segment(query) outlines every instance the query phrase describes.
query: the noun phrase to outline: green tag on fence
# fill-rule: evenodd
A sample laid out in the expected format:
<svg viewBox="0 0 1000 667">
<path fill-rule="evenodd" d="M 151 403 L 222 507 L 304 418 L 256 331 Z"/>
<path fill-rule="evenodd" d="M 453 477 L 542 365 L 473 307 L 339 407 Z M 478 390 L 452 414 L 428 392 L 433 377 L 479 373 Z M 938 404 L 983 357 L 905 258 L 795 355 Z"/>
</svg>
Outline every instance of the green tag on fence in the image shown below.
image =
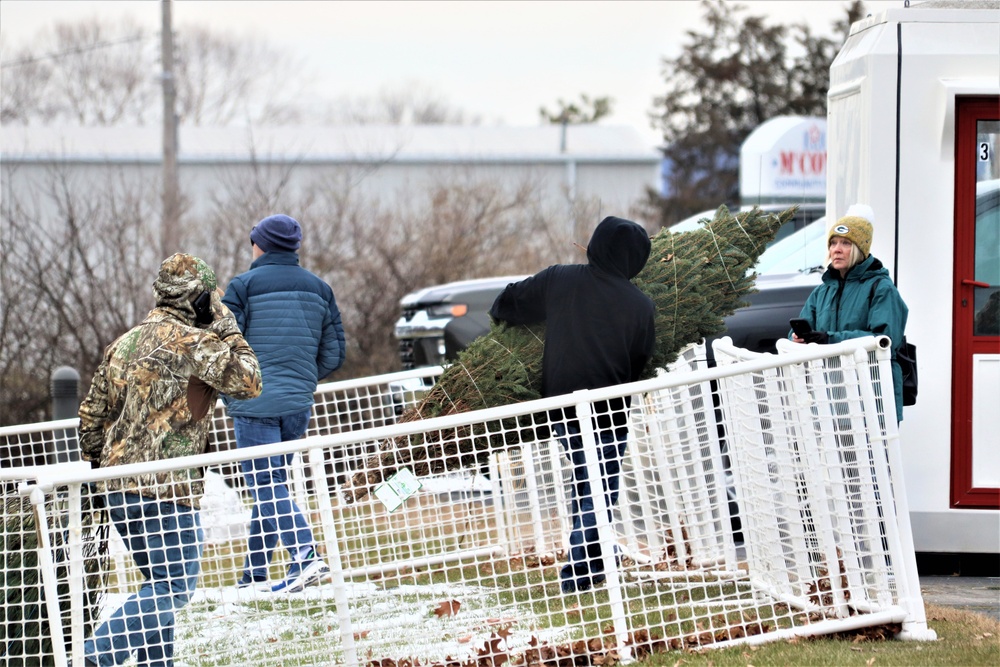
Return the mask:
<svg viewBox="0 0 1000 667">
<path fill-rule="evenodd" d="M 407 468 L 402 468 L 382 483 L 375 487 L 374 492 L 376 496 L 390 512 L 401 506 L 403 502 L 421 488 L 422 484 L 414 474 Z"/>
</svg>

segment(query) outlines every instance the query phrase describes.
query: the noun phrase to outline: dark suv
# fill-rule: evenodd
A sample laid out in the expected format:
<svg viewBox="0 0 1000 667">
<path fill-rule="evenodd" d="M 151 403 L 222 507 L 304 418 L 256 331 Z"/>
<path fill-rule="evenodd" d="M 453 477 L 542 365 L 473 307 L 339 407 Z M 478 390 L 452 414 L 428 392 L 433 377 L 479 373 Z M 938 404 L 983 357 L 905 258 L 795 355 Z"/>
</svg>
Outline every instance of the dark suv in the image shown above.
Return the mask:
<svg viewBox="0 0 1000 667">
<path fill-rule="evenodd" d="M 439 365 L 454 359 L 456 353 L 474 339 L 489 330 L 489 310 L 498 294 L 507 284 L 521 280 L 527 276 L 507 276 L 459 281 L 425 288 L 406 295 L 400 301 L 402 313 L 395 326 L 395 335 L 399 343 L 399 351 L 403 369 L 407 370 L 415 367 Z M 452 342 L 450 351 L 446 342 L 446 331 Z"/>
</svg>

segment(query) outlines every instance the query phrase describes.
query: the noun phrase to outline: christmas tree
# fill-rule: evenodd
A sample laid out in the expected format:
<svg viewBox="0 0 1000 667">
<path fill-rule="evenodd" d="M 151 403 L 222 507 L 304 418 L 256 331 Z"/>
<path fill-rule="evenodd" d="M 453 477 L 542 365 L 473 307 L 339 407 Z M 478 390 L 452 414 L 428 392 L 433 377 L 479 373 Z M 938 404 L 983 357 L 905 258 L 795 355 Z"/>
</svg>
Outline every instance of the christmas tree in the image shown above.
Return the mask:
<svg viewBox="0 0 1000 667">
<path fill-rule="evenodd" d="M 8 660 L 2 665 L 53 665 L 52 656 L 58 653 L 67 654 L 71 651 L 70 641 L 74 619 L 71 609 L 74 596 L 82 612 L 83 631 L 88 636 L 93 630 L 102 608 L 107 589 L 108 555 L 108 533 L 99 528 L 108 526 L 103 499 L 93 495 L 85 485 L 79 507 L 82 511 L 82 525 L 75 530 L 82 531 L 81 550 L 84 578 L 82 591 L 72 591 L 69 581 L 70 530 L 65 513 L 65 493 L 49 505 L 48 525 L 38 525 L 35 509 L 27 496 L 8 497 L 3 501 L 4 515 L 0 522 L 0 542 L 5 549 L 3 570 L 0 574 L 3 596 L 0 606 L 0 656 Z M 55 591 L 62 622 L 62 634 L 66 645 L 55 645 L 46 602 L 38 541 L 42 531 L 48 532 L 55 569 Z"/>
<path fill-rule="evenodd" d="M 664 229 L 652 237 L 650 258 L 633 282 L 654 301 L 656 309 L 656 347 L 645 374 L 650 377 L 673 362 L 685 346 L 724 331 L 724 318 L 746 304 L 745 297 L 754 291 L 755 277 L 752 268 L 779 228 L 795 214 L 795 206 L 775 215 L 756 208 L 732 214 L 724 205 L 698 230 L 676 234 Z M 537 399 L 540 395 L 544 325 L 514 326 L 493 323 L 488 333 L 472 342 L 444 372 L 422 400 L 402 415 L 399 421 L 406 422 Z M 476 429 L 447 429 L 384 441 L 343 489 L 348 501 L 366 496 L 372 487 L 405 465 L 419 476 L 464 468 L 485 468 L 492 449 L 546 436 L 544 420 L 525 417 L 516 422 L 476 425 Z"/>
</svg>

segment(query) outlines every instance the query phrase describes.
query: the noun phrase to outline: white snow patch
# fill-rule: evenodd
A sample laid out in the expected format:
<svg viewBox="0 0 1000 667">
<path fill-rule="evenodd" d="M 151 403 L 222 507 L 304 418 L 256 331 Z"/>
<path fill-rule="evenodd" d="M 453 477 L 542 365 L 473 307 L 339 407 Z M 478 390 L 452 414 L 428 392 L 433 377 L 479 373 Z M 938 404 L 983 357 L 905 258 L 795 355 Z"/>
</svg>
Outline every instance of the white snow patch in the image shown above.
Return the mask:
<svg viewBox="0 0 1000 667">
<path fill-rule="evenodd" d="M 501 604 L 493 589 L 450 584 L 406 585 L 386 590 L 374 583 L 347 583 L 345 592 L 350 604 L 351 633 L 359 659 L 368 656 L 394 658 L 418 658 L 423 662 L 470 658 L 487 642 L 494 631 L 509 623 L 509 633 L 502 646 L 514 653 L 528 648 L 533 637 L 539 642 L 555 644 L 580 638 L 580 627 L 542 628 L 529 605 Z M 336 609 L 334 584 L 328 583 L 291 594 L 279 594 L 247 588 L 198 589 L 190 602 L 177 613 L 175 632 L 175 660 L 178 667 L 189 667 L 219 664 L 269 664 L 272 658 L 284 665 L 339 664 L 344 662 L 340 615 Z M 102 622 L 127 599 L 127 594 L 107 594 L 100 616 Z M 433 613 L 441 602 L 456 600 L 462 605 L 456 614 L 438 617 Z"/>
</svg>

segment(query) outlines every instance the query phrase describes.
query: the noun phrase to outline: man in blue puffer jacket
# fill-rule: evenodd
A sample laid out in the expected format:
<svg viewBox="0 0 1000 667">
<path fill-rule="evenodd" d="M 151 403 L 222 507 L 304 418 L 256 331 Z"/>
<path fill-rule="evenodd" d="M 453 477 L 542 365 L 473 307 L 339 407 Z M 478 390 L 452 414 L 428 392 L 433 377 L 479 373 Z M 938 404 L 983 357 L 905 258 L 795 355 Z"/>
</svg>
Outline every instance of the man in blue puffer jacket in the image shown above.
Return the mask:
<svg viewBox="0 0 1000 667">
<path fill-rule="evenodd" d="M 264 389 L 258 398 L 246 400 L 225 399 L 229 415 L 233 418 L 238 449 L 302 438 L 306 433 L 318 381 L 340 367 L 345 358 L 345 339 L 340 315 L 331 286 L 299 265 L 298 253 L 302 236 L 300 224 L 290 216 L 278 214 L 264 218 L 249 233 L 254 257 L 250 270 L 232 279 L 222 300 L 236 318 L 237 324 L 260 361 Z M 247 555 L 240 586 L 259 586 L 268 582 L 268 567 L 279 538 L 292 559 L 284 579 L 270 589 L 275 592 L 296 592 L 319 580 L 329 569 L 316 551 L 314 536 L 305 517 L 290 496 L 287 484 L 287 471 L 292 455 L 280 455 L 241 461 L 241 468 L 254 498 Z"/>
</svg>

